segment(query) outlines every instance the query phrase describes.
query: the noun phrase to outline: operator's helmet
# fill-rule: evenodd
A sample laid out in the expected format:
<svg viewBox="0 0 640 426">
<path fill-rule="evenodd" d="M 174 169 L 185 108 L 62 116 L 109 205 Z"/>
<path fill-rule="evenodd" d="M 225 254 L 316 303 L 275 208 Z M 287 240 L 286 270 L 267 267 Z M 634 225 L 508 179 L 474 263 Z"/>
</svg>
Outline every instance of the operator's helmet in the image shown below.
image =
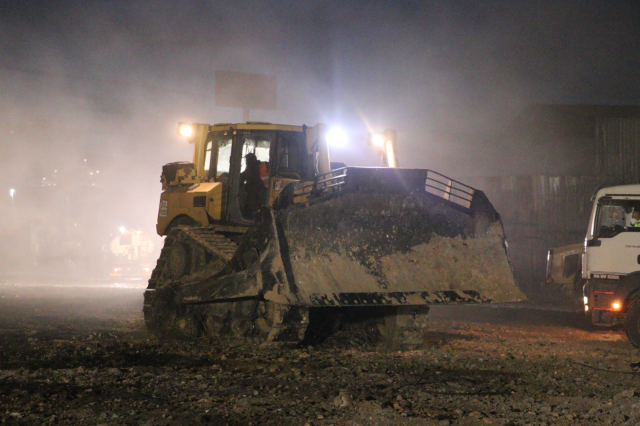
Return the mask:
<svg viewBox="0 0 640 426">
<path fill-rule="evenodd" d="M 251 152 L 245 155 L 245 160 L 247 164 L 255 163 L 258 162 L 256 155 L 253 153 Z"/>
</svg>

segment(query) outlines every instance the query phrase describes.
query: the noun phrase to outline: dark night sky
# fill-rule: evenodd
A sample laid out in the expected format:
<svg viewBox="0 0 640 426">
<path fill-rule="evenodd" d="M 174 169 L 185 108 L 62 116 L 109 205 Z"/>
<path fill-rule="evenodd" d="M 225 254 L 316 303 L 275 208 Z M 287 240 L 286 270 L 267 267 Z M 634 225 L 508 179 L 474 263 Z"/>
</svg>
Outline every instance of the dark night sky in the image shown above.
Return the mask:
<svg viewBox="0 0 640 426">
<path fill-rule="evenodd" d="M 278 111 L 251 111 L 251 120 L 313 125 L 317 122 L 343 126 L 352 136 L 350 145 L 333 151 L 333 159 L 353 165 L 376 165 L 376 158 L 363 141 L 367 128 L 399 130 L 399 155 L 402 166 L 428 168 L 455 175 L 500 174 L 500 150 L 485 135 L 502 127 L 529 103 L 640 104 L 640 1 L 396 1 L 195 2 L 77 1 L 33 1 L 5 0 L 0 5 L 0 189 L 34 182 L 56 169 L 85 158 L 105 169 L 122 190 L 119 201 L 111 204 L 116 217 L 143 226 L 155 223 L 161 165 L 167 162 L 190 159 L 191 151 L 174 133 L 178 119 L 200 122 L 237 122 L 243 118 L 240 109 L 215 107 L 213 72 L 223 70 L 271 74 L 278 77 Z"/>
<path fill-rule="evenodd" d="M 252 111 L 252 119 L 311 124 L 321 121 L 362 131 L 368 123 L 375 128 L 390 127 L 400 130 L 403 164 L 416 167 L 430 166 L 429 158 L 460 150 L 448 144 L 447 137 L 503 125 L 505 120 L 529 103 L 637 103 L 640 97 L 637 74 L 640 65 L 640 5 L 636 1 L 417 2 L 318 2 L 113 2 L 7 1 L 0 6 L 0 56 L 3 122 L 48 120 L 78 129 L 103 129 L 106 146 L 85 148 L 126 153 L 131 149 L 145 156 L 152 139 L 169 161 L 183 150 L 175 145 L 173 128 L 177 117 L 206 122 L 237 121 L 242 118 L 238 110 L 214 107 L 213 74 L 217 69 L 277 74 L 279 86 L 279 111 Z M 114 136 L 111 126 L 119 128 L 122 133 Z M 336 156 L 351 157 L 348 152 L 336 152 Z"/>
</svg>

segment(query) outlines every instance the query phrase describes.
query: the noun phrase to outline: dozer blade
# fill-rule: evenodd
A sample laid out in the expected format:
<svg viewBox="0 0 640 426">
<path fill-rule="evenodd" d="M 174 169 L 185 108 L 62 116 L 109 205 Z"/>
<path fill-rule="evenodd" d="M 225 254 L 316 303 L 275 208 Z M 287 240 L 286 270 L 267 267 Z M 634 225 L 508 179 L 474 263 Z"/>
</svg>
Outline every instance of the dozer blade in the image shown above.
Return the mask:
<svg viewBox="0 0 640 426">
<path fill-rule="evenodd" d="M 365 168 L 349 167 L 318 178 L 308 190 L 300 185 L 290 199 L 308 196 L 308 203 L 304 205 L 289 203 L 283 208 L 266 213 L 257 233 L 270 234 L 276 245 L 269 246 L 269 251 L 277 250 L 276 259 L 263 263 L 263 286 L 264 298 L 278 303 L 302 306 L 374 306 L 427 305 L 439 303 L 495 303 L 521 301 L 527 298 L 516 285 L 509 260 L 503 227 L 498 214 L 482 192 L 428 170 Z M 265 269 L 266 263 L 271 265 L 271 272 Z"/>
</svg>

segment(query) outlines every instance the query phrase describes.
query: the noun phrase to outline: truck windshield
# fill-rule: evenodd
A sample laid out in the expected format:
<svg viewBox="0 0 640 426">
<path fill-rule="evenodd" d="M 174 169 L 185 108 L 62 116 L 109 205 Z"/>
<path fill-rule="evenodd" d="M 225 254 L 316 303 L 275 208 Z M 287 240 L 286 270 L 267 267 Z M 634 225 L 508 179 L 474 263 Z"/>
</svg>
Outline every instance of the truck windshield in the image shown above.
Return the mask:
<svg viewBox="0 0 640 426">
<path fill-rule="evenodd" d="M 602 199 L 599 203 L 596 219 L 596 228 L 597 236 L 601 238 L 611 238 L 623 232 L 640 232 L 640 200 L 626 200 Z"/>
</svg>

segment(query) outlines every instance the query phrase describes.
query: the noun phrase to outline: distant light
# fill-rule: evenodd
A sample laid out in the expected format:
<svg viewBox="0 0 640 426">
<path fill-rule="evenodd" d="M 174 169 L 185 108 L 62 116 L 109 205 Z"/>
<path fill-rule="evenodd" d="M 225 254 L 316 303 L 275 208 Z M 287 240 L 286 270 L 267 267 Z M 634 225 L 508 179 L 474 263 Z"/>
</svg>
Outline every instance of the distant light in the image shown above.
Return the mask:
<svg viewBox="0 0 640 426">
<path fill-rule="evenodd" d="M 327 141 L 330 145 L 341 146 L 346 145 L 347 141 L 347 135 L 342 129 L 338 128 L 333 128 L 328 131 L 326 135 Z"/>
<path fill-rule="evenodd" d="M 143 232 L 139 230 L 135 232 L 137 233 L 135 234 L 141 235 L 142 233 Z"/>
<path fill-rule="evenodd" d="M 12 199 L 13 200 L 15 193 L 16 192 L 15 189 L 11 188 L 9 192 Z"/>
<path fill-rule="evenodd" d="M 44 177 L 41 179 L 46 180 L 46 178 Z"/>
<path fill-rule="evenodd" d="M 619 310 L 620 308 L 620 303 L 618 302 L 614 302 L 612 306 L 614 310 Z"/>
<path fill-rule="evenodd" d="M 87 159 L 84 159 L 84 162 L 87 162 Z"/>
<path fill-rule="evenodd" d="M 99 174 L 99 170 L 97 170 L 96 173 Z"/>
<path fill-rule="evenodd" d="M 126 227 L 122 226 L 120 228 L 119 226 L 119 231 L 120 233 L 124 233 L 126 231 Z"/>
<path fill-rule="evenodd" d="M 54 169 L 54 173 L 57 173 L 59 171 L 55 170 Z"/>
<path fill-rule="evenodd" d="M 179 133 L 182 137 L 189 138 L 193 133 L 193 129 L 191 125 L 187 124 L 181 124 L 179 128 Z"/>
<path fill-rule="evenodd" d="M 372 137 L 372 141 L 374 146 L 379 147 L 383 147 L 384 145 L 384 139 L 383 135 L 379 134 L 374 134 Z"/>
<path fill-rule="evenodd" d="M 93 175 L 95 173 L 91 172 L 90 171 L 90 175 Z"/>
</svg>

